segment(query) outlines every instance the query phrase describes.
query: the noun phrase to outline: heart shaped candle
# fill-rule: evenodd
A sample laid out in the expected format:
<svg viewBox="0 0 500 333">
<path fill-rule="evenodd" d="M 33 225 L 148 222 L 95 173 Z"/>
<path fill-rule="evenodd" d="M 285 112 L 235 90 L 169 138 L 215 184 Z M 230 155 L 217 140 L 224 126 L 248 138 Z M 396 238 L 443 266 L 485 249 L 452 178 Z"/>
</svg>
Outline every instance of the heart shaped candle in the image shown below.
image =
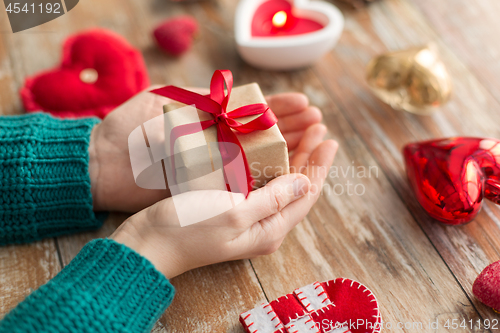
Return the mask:
<svg viewBox="0 0 500 333">
<path fill-rule="evenodd" d="M 238 50 L 243 59 L 253 66 L 267 69 L 280 70 L 288 70 L 308 66 L 333 48 L 341 34 L 344 22 L 341 12 L 331 4 L 319 1 L 309 2 L 305 0 L 242 0 L 237 9 L 235 21 L 235 34 Z"/>
<path fill-rule="evenodd" d="M 403 150 L 408 178 L 420 204 L 430 216 L 444 223 L 452 225 L 464 224 L 473 220 L 482 207 L 483 196 L 496 203 L 500 203 L 500 141 L 495 139 L 456 137 L 458 138 L 443 139 L 409 144 Z"/>
</svg>

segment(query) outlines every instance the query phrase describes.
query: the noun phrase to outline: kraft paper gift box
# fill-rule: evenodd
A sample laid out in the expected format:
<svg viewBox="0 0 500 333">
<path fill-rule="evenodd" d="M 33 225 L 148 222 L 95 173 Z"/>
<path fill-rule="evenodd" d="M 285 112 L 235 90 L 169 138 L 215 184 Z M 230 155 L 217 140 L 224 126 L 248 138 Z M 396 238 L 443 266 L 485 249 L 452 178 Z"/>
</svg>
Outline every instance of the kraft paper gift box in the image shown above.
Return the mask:
<svg viewBox="0 0 500 333">
<path fill-rule="evenodd" d="M 179 136 L 175 141 L 175 178 L 178 188 L 172 189 L 171 183 L 169 185 L 173 194 L 194 190 L 227 190 L 222 165 L 222 161 L 217 140 L 217 126 L 213 126 L 194 134 Z M 234 131 L 245 153 L 250 171 L 255 182 L 254 189 L 263 186 L 271 180 L 281 175 L 289 173 L 289 164 L 287 144 L 276 124 L 266 130 L 259 130 L 245 134 Z M 214 119 L 211 114 L 194 108 L 178 102 L 174 102 L 164 106 L 165 130 L 169 131 L 176 126 Z M 234 88 L 231 93 L 227 109 L 229 113 L 233 110 L 242 106 L 259 103 L 267 104 L 258 84 L 253 83 Z M 246 124 L 259 116 L 258 115 L 237 118 L 236 121 Z M 169 153 L 169 133 L 166 133 L 166 148 Z M 239 163 L 238 168 L 244 173 L 244 164 Z"/>
</svg>

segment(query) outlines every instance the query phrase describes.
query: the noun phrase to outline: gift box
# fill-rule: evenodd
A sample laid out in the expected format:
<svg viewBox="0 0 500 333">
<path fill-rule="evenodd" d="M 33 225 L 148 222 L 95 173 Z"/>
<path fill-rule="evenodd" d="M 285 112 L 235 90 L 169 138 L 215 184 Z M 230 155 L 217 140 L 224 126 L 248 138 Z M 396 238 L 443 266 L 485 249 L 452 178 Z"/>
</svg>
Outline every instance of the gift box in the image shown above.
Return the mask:
<svg viewBox="0 0 500 333">
<path fill-rule="evenodd" d="M 248 190 L 261 187 L 274 178 L 289 173 L 289 165 L 287 144 L 276 124 L 276 118 L 268 106 L 258 84 L 254 83 L 231 89 L 232 77 L 226 83 L 228 89 L 224 90 L 224 85 L 214 84 L 214 78 L 211 85 L 211 96 L 203 96 L 192 93 L 187 97 L 182 94 L 186 91 L 176 87 L 168 93 L 163 88 L 153 92 L 178 100 L 164 106 L 165 134 L 165 148 L 170 159 L 166 164 L 168 182 L 172 195 L 194 190 L 229 190 L 249 194 L 240 186 L 233 186 L 242 175 L 249 174 L 248 181 L 253 180 Z M 222 106 L 220 111 L 209 112 L 212 102 L 208 101 L 201 103 L 198 98 L 201 97 L 214 99 Z M 180 91 L 181 97 L 174 91 Z M 213 90 L 219 89 L 219 94 Z"/>
</svg>

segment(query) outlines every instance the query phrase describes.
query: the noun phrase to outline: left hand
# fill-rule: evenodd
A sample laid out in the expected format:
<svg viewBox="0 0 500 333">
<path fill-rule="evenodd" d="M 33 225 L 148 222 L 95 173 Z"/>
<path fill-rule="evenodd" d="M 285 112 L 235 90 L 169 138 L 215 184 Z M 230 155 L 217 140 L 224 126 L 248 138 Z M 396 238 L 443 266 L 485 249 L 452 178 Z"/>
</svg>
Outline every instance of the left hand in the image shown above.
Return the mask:
<svg viewBox="0 0 500 333">
<path fill-rule="evenodd" d="M 149 92 L 153 86 L 135 96 L 114 110 L 99 124 L 95 126 L 92 132 L 89 149 L 90 159 L 89 164 L 94 210 L 98 211 L 103 210 L 113 211 L 136 212 L 145 208 L 169 196 L 168 190 L 151 190 L 138 187 L 135 182 L 130 161 L 128 145 L 128 135 L 137 127 L 149 120 L 162 114 L 164 105 L 172 101 L 164 97 Z M 321 121 L 322 115 L 318 108 L 310 106 L 306 96 L 299 93 L 283 93 L 269 96 L 265 99 L 278 118 L 278 125 L 288 145 L 290 151 L 295 150 L 308 127 Z M 193 90 L 200 93 L 207 93 L 205 89 Z"/>
<path fill-rule="evenodd" d="M 318 199 L 338 147 L 337 143 L 331 140 L 322 141 L 327 129 L 324 125 L 316 124 L 307 129 L 290 161 L 291 169 L 302 171 L 275 178 L 263 187 L 251 192 L 247 199 L 240 193 L 233 193 L 231 201 L 237 204 L 231 208 L 228 192 L 212 190 L 186 192 L 171 198 L 164 199 L 128 218 L 110 237 L 134 250 L 146 258 L 162 273 L 169 279 L 194 268 L 225 261 L 251 258 L 272 253 L 277 250 L 288 233 L 301 221 Z M 181 221 L 197 223 L 182 227 Z"/>
</svg>

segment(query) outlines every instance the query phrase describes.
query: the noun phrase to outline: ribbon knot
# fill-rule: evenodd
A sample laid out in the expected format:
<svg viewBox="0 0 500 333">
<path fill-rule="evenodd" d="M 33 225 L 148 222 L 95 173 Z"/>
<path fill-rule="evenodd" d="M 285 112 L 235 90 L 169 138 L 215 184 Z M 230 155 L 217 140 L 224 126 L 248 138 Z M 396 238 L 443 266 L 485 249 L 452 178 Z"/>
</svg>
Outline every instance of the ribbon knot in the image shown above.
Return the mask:
<svg viewBox="0 0 500 333">
<path fill-rule="evenodd" d="M 248 162 L 243 148 L 235 133 L 246 134 L 258 130 L 266 130 L 277 123 L 277 118 L 269 107 L 265 103 L 245 105 L 227 113 L 227 108 L 233 84 L 233 76 L 229 70 L 216 70 L 213 75 L 210 86 L 210 95 L 205 96 L 174 86 L 168 86 L 150 91 L 151 92 L 188 105 L 193 105 L 200 110 L 212 114 L 214 119 L 191 124 L 180 125 L 173 128 L 170 137 L 171 154 L 173 154 L 175 140 L 182 136 L 192 134 L 208 128 L 214 125 L 217 127 L 217 137 L 224 170 L 224 175 L 228 191 L 242 193 L 247 196 L 252 189 L 254 181 L 249 169 Z M 225 143 L 232 143 L 238 146 L 243 158 L 245 170 L 237 170 L 231 163 L 233 154 Z M 244 124 L 234 119 L 254 115 L 260 116 Z M 230 189 L 228 179 L 236 180 L 236 186 Z M 174 164 L 171 169 L 175 170 Z"/>
<path fill-rule="evenodd" d="M 227 125 L 228 121 L 227 120 L 229 119 L 227 114 L 224 109 L 221 113 L 216 115 L 214 120 L 215 120 L 216 123 L 223 122 L 225 122 Z"/>
</svg>

